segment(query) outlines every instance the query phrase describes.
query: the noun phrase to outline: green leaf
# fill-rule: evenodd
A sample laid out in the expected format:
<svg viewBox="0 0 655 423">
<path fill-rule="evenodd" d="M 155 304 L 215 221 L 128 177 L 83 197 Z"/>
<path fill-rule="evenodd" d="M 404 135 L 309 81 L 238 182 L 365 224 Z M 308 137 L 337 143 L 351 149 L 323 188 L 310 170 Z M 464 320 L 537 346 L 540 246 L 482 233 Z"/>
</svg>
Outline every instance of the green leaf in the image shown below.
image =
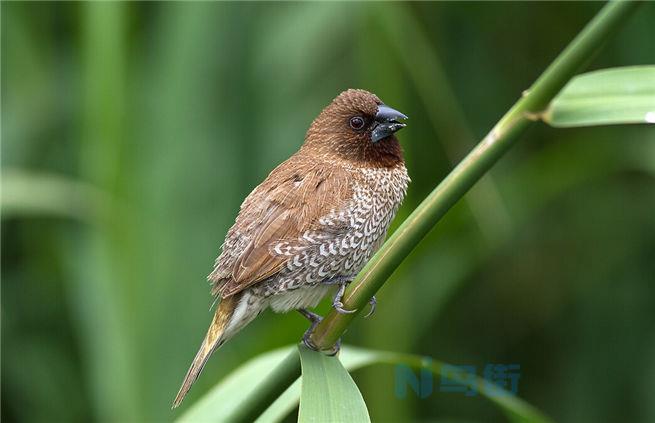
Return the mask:
<svg viewBox="0 0 655 423">
<path fill-rule="evenodd" d="M 294 347 L 286 347 L 262 354 L 250 360 L 235 370 L 212 389 L 183 414 L 177 421 L 182 422 L 227 421 L 242 399 L 255 389 L 258 383 L 267 378 L 275 367 L 292 351 Z M 294 398 L 297 405 L 299 395 Z"/>
<path fill-rule="evenodd" d="M 655 123 L 655 66 L 633 66 L 595 71 L 580 75 L 572 79 L 555 98 L 550 104 L 543 118 L 545 122 L 555 127 L 574 127 L 619 124 Z"/>
<path fill-rule="evenodd" d="M 207 421 L 227 421 L 242 399 L 254 390 L 255 386 L 270 375 L 273 368 L 278 364 L 293 350 L 292 346 L 261 355 L 247 362 L 233 372 L 190 408 L 178 421 L 184 422 Z M 376 364 L 403 364 L 415 369 L 424 368 L 440 377 L 444 374 L 449 377 L 451 373 L 443 373 L 442 368 L 447 364 L 434 360 L 427 360 L 422 356 L 364 349 L 344 345 L 339 355 L 339 360 L 328 357 L 333 362 L 338 361 L 349 371 Z M 477 377 L 474 382 L 458 381 L 469 385 L 500 408 L 512 423 L 550 423 L 549 419 L 538 410 L 511 393 L 500 388 L 486 389 L 477 389 L 481 386 L 488 388 L 487 382 Z M 291 413 L 298 405 L 301 394 L 301 380 L 299 379 L 290 386 L 256 421 L 260 423 L 279 422 Z M 307 376 L 306 369 L 306 359 L 302 357 L 303 375 Z M 327 391 L 318 390 L 324 398 Z M 358 392 L 353 397 L 361 398 Z"/>
<path fill-rule="evenodd" d="M 330 357 L 324 354 L 310 350 L 301 344 L 299 347 L 302 370 L 302 378 L 299 415 L 298 421 L 303 423 L 308 422 L 336 421 L 351 422 L 370 422 L 370 418 L 364 401 L 359 390 L 348 372 L 343 366 L 338 357 L 334 356 Z"/>
<path fill-rule="evenodd" d="M 114 206 L 109 195 L 90 184 L 59 175 L 13 168 L 2 171 L 1 183 L 2 191 L 2 198 L 1 209 L 3 218 L 13 217 L 42 216 L 60 217 L 91 221 L 100 217 L 103 212 L 109 213 Z"/>
</svg>

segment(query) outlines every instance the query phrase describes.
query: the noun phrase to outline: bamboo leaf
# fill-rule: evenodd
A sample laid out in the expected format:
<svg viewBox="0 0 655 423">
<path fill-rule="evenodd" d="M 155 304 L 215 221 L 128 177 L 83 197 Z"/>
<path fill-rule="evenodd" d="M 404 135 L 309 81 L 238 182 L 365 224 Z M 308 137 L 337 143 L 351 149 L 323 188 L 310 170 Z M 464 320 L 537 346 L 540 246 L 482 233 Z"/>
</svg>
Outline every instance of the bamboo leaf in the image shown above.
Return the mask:
<svg viewBox="0 0 655 423">
<path fill-rule="evenodd" d="M 104 211 L 108 211 L 113 208 L 112 201 L 109 195 L 90 184 L 59 175 L 41 172 L 34 172 L 22 169 L 8 169 L 2 172 L 2 198 L 1 209 L 3 218 L 15 217 L 40 216 L 62 217 L 91 222 L 100 217 Z"/>
<path fill-rule="evenodd" d="M 301 358 L 302 376 L 299 417 L 298 421 L 303 423 L 308 422 L 334 421 L 353 422 L 370 422 L 370 418 L 364 401 L 360 392 L 349 373 L 343 366 L 338 357 L 326 355 L 318 352 L 312 351 L 301 345 L 299 349 Z"/>
<path fill-rule="evenodd" d="M 254 390 L 257 384 L 270 377 L 273 368 L 284 360 L 287 355 L 293 351 L 293 347 L 287 347 L 263 354 L 247 362 L 233 372 L 196 403 L 183 415 L 179 418 L 178 422 L 213 421 L 231 421 L 232 413 L 249 393 Z M 436 376 L 453 377 L 453 373 L 442 371 L 448 364 L 435 360 L 429 360 L 417 355 L 403 354 L 344 346 L 340 352 L 338 360 L 328 357 L 326 359 L 337 361 L 349 372 L 374 364 L 404 365 L 416 370 L 422 368 L 426 369 Z M 470 381 L 457 381 L 477 391 L 501 409 L 511 422 L 524 423 L 547 423 L 551 421 L 538 410 L 513 394 L 499 387 L 489 387 L 488 382 L 480 378 Z M 301 379 L 298 379 L 262 413 L 256 421 L 260 423 L 280 422 L 297 407 L 301 396 Z M 328 388 L 314 389 L 313 395 L 317 393 L 323 398 L 328 394 Z M 327 416 L 316 410 L 309 415 L 317 418 Z M 307 359 L 301 356 L 304 377 L 308 376 L 305 369 Z M 314 365 L 320 370 L 309 376 L 323 378 L 319 365 Z M 478 389 L 483 386 L 488 389 Z"/>
<path fill-rule="evenodd" d="M 550 104 L 543 118 L 545 122 L 555 127 L 574 127 L 619 124 L 655 123 L 655 66 L 632 66 L 595 71 L 580 75 L 572 79 L 561 92 Z"/>
<path fill-rule="evenodd" d="M 256 389 L 258 383 L 270 376 L 274 368 L 283 361 L 284 357 L 293 351 L 294 347 L 286 347 L 262 354 L 246 362 L 231 373 L 199 400 L 181 416 L 176 421 L 181 422 L 226 421 L 236 409 L 243 398 L 245 398 Z"/>
</svg>

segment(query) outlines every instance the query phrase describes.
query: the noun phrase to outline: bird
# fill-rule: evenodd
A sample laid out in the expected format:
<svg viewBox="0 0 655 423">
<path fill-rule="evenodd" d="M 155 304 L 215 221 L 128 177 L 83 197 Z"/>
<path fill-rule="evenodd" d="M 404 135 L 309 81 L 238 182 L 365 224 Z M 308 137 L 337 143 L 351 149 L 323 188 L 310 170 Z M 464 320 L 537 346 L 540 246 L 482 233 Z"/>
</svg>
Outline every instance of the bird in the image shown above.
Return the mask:
<svg viewBox="0 0 655 423">
<path fill-rule="evenodd" d="M 330 292 L 336 290 L 332 305 L 339 313 L 351 313 L 356 310 L 345 310 L 342 299 L 346 287 L 384 242 L 388 228 L 404 198 L 410 181 L 396 132 L 407 125 L 402 122 L 407 116 L 383 103 L 375 94 L 361 89 L 348 89 L 337 96 L 312 122 L 298 151 L 274 169 L 243 201 L 234 224 L 228 231 L 220 253 L 208 278 L 213 296 L 220 300 L 206 335 L 173 402 L 173 408 L 178 407 L 200 374 L 212 353 L 242 329 L 269 306 L 275 312 L 298 311 L 312 323 L 302 339 L 308 347 L 315 349 L 308 337 L 322 317 L 308 310 L 314 307 Z M 375 306 L 375 298 L 371 298 L 371 312 Z"/>
</svg>

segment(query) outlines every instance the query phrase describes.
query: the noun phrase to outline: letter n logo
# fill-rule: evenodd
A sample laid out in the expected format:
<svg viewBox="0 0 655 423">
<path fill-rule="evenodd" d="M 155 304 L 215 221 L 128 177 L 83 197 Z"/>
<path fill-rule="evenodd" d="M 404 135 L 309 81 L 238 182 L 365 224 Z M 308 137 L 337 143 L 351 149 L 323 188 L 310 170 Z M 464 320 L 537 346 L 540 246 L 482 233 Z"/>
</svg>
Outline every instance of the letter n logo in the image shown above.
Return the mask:
<svg viewBox="0 0 655 423">
<path fill-rule="evenodd" d="M 433 375 L 427 368 L 421 368 L 417 374 L 409 366 L 402 364 L 395 365 L 395 395 L 399 398 L 403 399 L 407 397 L 408 389 L 408 385 L 420 399 L 424 399 L 433 393 Z"/>
</svg>

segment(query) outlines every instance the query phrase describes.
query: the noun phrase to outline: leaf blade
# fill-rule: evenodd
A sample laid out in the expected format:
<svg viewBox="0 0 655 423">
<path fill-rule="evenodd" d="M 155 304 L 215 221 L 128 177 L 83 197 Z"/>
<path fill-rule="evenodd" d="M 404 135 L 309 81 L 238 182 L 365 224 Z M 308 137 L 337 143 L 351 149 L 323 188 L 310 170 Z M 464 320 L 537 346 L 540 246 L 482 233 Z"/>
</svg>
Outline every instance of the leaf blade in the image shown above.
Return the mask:
<svg viewBox="0 0 655 423">
<path fill-rule="evenodd" d="M 330 356 L 310 350 L 304 346 L 299 346 L 302 370 L 299 417 L 297 421 L 304 423 L 326 421 L 371 422 L 366 405 L 360 392 L 350 375 L 336 356 Z"/>
<path fill-rule="evenodd" d="M 43 216 L 74 219 L 89 223 L 92 223 L 102 216 L 103 211 L 110 211 L 116 207 L 108 193 L 88 183 L 53 173 L 35 172 L 30 170 L 17 168 L 3 169 L 1 180 L 2 201 L 0 207 L 2 218 Z"/>
<path fill-rule="evenodd" d="M 194 421 L 223 421 L 237 406 L 239 399 L 244 397 L 247 392 L 256 383 L 270 374 L 270 369 L 280 362 L 292 351 L 293 347 L 286 347 L 266 353 L 252 359 L 235 370 L 212 389 L 179 418 L 179 422 Z M 425 367 L 435 375 L 442 375 L 442 368 L 447 364 L 434 360 L 426 361 L 424 357 L 414 355 L 344 346 L 339 355 L 339 360 L 347 371 L 352 371 L 375 364 L 403 364 L 415 368 Z M 494 388 L 494 390 L 486 389 L 480 390 L 480 395 L 485 397 L 501 409 L 511 422 L 524 423 L 548 423 L 552 421 L 531 405 L 513 394 L 500 388 Z M 258 417 L 256 422 L 263 423 L 280 422 L 297 407 L 301 396 L 301 380 L 297 380 Z M 479 385 L 487 382 L 478 378 L 475 383 Z M 500 395 L 489 395 L 495 391 Z"/>
<path fill-rule="evenodd" d="M 270 375 L 275 367 L 292 351 L 294 347 L 285 347 L 262 354 L 248 361 L 233 371 L 205 395 L 196 402 L 183 414 L 176 421 L 181 422 L 218 421 L 225 421 L 237 407 L 241 398 L 246 397 L 249 392 L 254 390 L 258 382 Z"/>
<path fill-rule="evenodd" d="M 571 80 L 555 98 L 550 104 L 542 119 L 551 126 L 560 128 L 605 125 L 655 123 L 655 66 L 632 66 L 600 70 L 579 75 Z"/>
</svg>

